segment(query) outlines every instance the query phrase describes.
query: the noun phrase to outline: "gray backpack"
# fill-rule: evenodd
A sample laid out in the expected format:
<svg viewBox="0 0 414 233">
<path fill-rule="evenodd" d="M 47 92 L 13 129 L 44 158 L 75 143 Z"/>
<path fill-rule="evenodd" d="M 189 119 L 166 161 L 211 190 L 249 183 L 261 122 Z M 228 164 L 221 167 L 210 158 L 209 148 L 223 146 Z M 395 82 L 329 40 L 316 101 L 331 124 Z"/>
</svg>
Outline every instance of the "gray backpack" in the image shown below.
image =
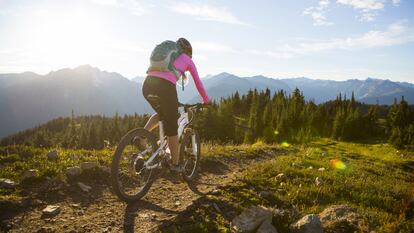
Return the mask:
<svg viewBox="0 0 414 233">
<path fill-rule="evenodd" d="M 154 49 L 151 54 L 150 61 L 150 65 L 147 71 L 168 71 L 172 72 L 175 76 L 177 80 L 179 80 L 181 76 L 181 72 L 176 69 L 173 64 L 175 60 L 178 56 L 182 54 L 182 52 L 176 42 L 168 40 L 167 40 L 157 45 Z"/>
</svg>

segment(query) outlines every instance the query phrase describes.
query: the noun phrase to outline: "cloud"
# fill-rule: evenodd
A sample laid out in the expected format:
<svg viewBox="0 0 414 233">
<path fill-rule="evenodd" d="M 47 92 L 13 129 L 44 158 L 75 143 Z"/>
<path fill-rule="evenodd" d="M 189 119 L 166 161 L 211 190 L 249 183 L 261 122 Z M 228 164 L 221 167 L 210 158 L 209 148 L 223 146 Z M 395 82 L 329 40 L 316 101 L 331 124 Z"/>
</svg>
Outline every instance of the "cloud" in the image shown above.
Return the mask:
<svg viewBox="0 0 414 233">
<path fill-rule="evenodd" d="M 231 12 L 224 8 L 221 8 L 210 5 L 199 3 L 185 3 L 181 2 L 179 3 L 175 3 L 171 8 L 174 12 L 186 15 L 190 15 L 196 17 L 196 19 L 201 20 L 220 22 L 224 23 L 240 25 L 249 25 L 242 21 L 232 14 Z"/>
<path fill-rule="evenodd" d="M 194 48 L 194 50 L 206 51 L 209 52 L 223 52 L 221 53 L 228 52 L 236 52 L 236 50 L 229 46 L 222 44 L 214 42 L 202 41 L 195 41 L 191 43 Z"/>
<path fill-rule="evenodd" d="M 313 19 L 314 23 L 315 26 L 326 25 L 332 25 L 333 23 L 328 21 L 325 15 L 326 12 L 329 5 L 329 0 L 320 0 L 317 7 L 310 7 L 305 9 L 303 13 L 303 15 L 308 15 Z"/>
<path fill-rule="evenodd" d="M 295 54 L 291 52 L 277 51 L 268 51 L 270 50 L 265 51 L 252 49 L 253 50 L 249 50 L 245 51 L 249 54 L 256 55 L 263 55 L 271 57 L 277 59 L 289 59 L 295 57 Z"/>
<path fill-rule="evenodd" d="M 127 9 L 129 11 L 134 15 L 140 16 L 146 13 L 147 9 L 143 4 L 142 1 L 136 0 L 91 0 L 93 3 L 105 6 L 115 7 Z"/>
<path fill-rule="evenodd" d="M 273 51 L 265 51 L 251 50 L 246 52 L 251 54 L 262 55 L 266 55 L 274 58 L 283 59 L 291 58 L 303 55 L 332 50 L 347 50 L 366 49 L 378 47 L 384 47 L 397 45 L 414 42 L 414 31 L 407 26 L 405 22 L 399 22 L 392 24 L 384 31 L 377 31 L 375 30 L 369 31 L 359 36 L 343 38 L 338 38 L 321 41 L 314 41 L 306 43 L 302 43 L 295 45 L 286 45 Z"/>
<path fill-rule="evenodd" d="M 392 0 L 392 4 L 395 6 L 399 6 L 401 1 L 402 0 Z"/>
<path fill-rule="evenodd" d="M 336 4 L 351 7 L 359 12 L 361 14 L 357 18 L 361 21 L 366 22 L 370 22 L 375 21 L 380 11 L 385 9 L 385 3 L 388 2 L 392 3 L 393 6 L 399 6 L 402 0 L 336 0 Z M 309 15 L 313 20 L 315 26 L 326 25 L 332 25 L 333 23 L 329 21 L 325 15 L 328 9 L 330 4 L 330 0 L 319 0 L 318 6 L 315 6 L 307 8 L 303 11 L 303 15 Z"/>
<path fill-rule="evenodd" d="M 377 15 L 378 15 L 377 11 L 384 9 L 384 0 L 337 0 L 337 3 L 340 4 L 353 7 L 355 9 L 359 10 L 361 14 L 360 18 L 359 16 L 360 21 L 365 21 L 370 22 L 375 20 Z"/>
</svg>

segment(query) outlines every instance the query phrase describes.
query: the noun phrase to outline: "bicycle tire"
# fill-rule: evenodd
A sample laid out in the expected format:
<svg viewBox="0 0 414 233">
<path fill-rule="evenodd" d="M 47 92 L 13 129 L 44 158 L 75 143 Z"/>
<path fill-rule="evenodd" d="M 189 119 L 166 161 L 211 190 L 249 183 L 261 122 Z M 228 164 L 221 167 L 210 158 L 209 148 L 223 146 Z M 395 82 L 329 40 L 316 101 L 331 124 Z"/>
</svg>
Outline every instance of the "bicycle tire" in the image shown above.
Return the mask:
<svg viewBox="0 0 414 233">
<path fill-rule="evenodd" d="M 190 182 L 192 181 L 197 177 L 198 173 L 199 165 L 201 157 L 201 151 L 200 140 L 199 135 L 197 131 L 193 129 L 187 128 L 185 130 L 181 140 L 180 147 L 180 162 L 183 166 L 184 171 L 182 173 L 182 177 L 186 182 Z M 186 149 L 187 146 L 192 145 L 192 139 L 193 135 L 195 136 L 196 146 L 196 153 L 192 153 L 191 155 L 188 154 L 189 148 Z M 189 155 L 193 157 L 194 161 L 194 165 L 190 166 L 188 170 L 190 172 L 187 172 L 186 166 L 188 161 Z M 191 147 L 191 152 L 193 152 Z"/>
<path fill-rule="evenodd" d="M 144 185 L 136 193 L 132 194 L 126 193 L 122 186 L 125 186 L 120 183 L 121 176 L 120 171 L 120 164 L 123 158 L 122 156 L 125 148 L 137 137 L 146 139 L 147 145 L 152 147 L 149 153 L 151 154 L 155 152 L 157 148 L 156 138 L 152 133 L 146 130 L 141 128 L 137 128 L 130 131 L 122 137 L 114 153 L 111 166 L 111 177 L 113 190 L 118 197 L 122 200 L 129 203 L 131 202 L 135 202 L 142 198 L 149 190 L 154 180 L 155 173 L 154 169 L 149 170 L 148 178 Z M 133 169 L 136 173 L 136 163 L 134 163 L 131 169 Z M 130 167 L 129 161 L 125 163 Z M 136 157 L 132 159 L 136 161 Z"/>
</svg>

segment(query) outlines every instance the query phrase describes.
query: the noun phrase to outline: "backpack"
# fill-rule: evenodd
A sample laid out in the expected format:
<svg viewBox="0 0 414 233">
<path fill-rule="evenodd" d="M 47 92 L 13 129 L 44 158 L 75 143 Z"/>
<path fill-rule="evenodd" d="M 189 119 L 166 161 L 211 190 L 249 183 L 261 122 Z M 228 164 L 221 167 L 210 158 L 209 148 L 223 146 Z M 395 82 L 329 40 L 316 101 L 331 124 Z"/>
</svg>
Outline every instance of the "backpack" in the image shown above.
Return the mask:
<svg viewBox="0 0 414 233">
<path fill-rule="evenodd" d="M 154 49 L 151 54 L 150 61 L 150 65 L 147 71 L 147 72 L 152 71 L 169 71 L 173 73 L 178 81 L 181 76 L 182 76 L 181 72 L 176 69 L 173 65 L 174 62 L 177 57 L 182 54 L 182 52 L 176 42 L 168 40 L 167 40 L 157 45 Z"/>
</svg>

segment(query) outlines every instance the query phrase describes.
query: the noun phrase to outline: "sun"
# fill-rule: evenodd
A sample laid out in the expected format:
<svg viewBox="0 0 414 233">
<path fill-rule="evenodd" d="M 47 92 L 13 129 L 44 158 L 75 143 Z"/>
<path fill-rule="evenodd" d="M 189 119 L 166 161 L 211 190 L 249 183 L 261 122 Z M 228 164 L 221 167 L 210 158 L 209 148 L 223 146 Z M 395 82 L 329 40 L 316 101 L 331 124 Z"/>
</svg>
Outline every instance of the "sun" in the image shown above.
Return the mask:
<svg viewBox="0 0 414 233">
<path fill-rule="evenodd" d="M 71 9 L 67 11 L 61 8 L 52 10 L 42 10 L 35 12 L 35 17 L 33 17 L 32 27 L 30 27 L 29 32 L 30 37 L 26 38 L 26 44 L 29 51 L 35 55 L 39 62 L 44 62 L 58 66 L 76 66 L 80 64 L 87 64 L 92 63 L 98 60 L 100 56 L 104 51 L 105 43 L 105 34 L 102 25 L 96 15 L 92 15 L 86 10 L 81 8 L 77 9 Z"/>
</svg>

